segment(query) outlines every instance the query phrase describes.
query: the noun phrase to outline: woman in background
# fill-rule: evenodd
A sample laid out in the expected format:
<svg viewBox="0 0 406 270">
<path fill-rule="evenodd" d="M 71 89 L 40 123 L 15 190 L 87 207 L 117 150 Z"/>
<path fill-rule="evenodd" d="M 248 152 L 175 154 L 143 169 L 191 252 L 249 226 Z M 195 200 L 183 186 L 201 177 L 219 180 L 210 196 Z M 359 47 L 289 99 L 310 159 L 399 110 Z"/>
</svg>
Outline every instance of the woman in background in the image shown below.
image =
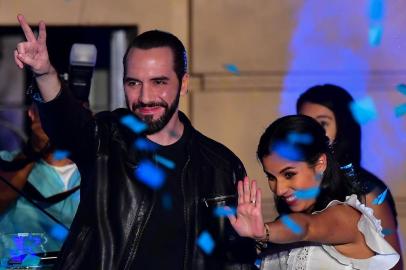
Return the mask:
<svg viewBox="0 0 406 270">
<path fill-rule="evenodd" d="M 354 100 L 352 96 L 345 90 L 339 86 L 328 84 L 323 85 L 317 85 L 306 90 L 299 98 L 296 105 L 297 113 L 309 116 L 317 120 L 324 128 L 332 146 L 334 157 L 338 162 L 342 168 L 352 168 L 353 177 L 355 184 L 359 186 L 365 202 L 368 207 L 372 208 L 376 217 L 381 220 L 381 225 L 385 229 L 386 233 L 385 239 L 392 245 L 399 254 L 402 254 L 397 228 L 397 213 L 393 197 L 390 191 L 384 182 L 368 171 L 361 167 L 361 128 L 354 118 L 350 109 L 350 105 Z M 382 204 L 372 203 L 376 198 L 386 190 L 386 197 Z M 403 269 L 403 263 L 401 257 L 395 269 Z"/>
<path fill-rule="evenodd" d="M 238 183 L 238 206 L 236 215 L 229 215 L 230 222 L 239 235 L 253 238 L 263 243 L 269 243 L 269 249 L 261 264 L 261 270 L 309 269 L 316 270 L 320 269 L 341 270 L 356 269 L 381 270 L 390 269 L 399 261 L 399 255 L 383 237 L 382 228 L 370 209 L 360 202 L 361 195 L 349 179 L 344 175 L 330 152 L 329 141 L 323 128 L 312 118 L 304 115 L 295 115 L 281 118 L 272 123 L 261 137 L 258 147 L 257 156 L 267 177 L 270 188 L 274 195 L 279 216 L 274 222 L 264 223 L 262 214 L 261 191 L 257 189 L 256 180 L 250 181 L 247 177 Z"/>
</svg>

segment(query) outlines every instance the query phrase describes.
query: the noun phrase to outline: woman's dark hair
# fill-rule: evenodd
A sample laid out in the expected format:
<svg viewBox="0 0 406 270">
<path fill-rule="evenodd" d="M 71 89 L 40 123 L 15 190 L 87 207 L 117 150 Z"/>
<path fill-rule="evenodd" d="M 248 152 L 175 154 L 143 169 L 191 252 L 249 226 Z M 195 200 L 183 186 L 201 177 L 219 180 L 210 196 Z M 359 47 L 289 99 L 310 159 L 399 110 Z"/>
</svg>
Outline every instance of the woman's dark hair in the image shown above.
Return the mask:
<svg viewBox="0 0 406 270">
<path fill-rule="evenodd" d="M 360 166 L 361 158 L 361 128 L 354 118 L 350 109 L 350 105 L 354 100 L 352 96 L 344 89 L 338 86 L 330 84 L 325 84 L 323 85 L 317 85 L 310 88 L 301 94 L 296 104 L 297 113 L 300 113 L 302 106 L 306 103 L 312 103 L 321 105 L 326 107 L 334 113 L 336 123 L 337 131 L 333 144 L 334 158 L 343 166 L 351 163 L 356 166 Z"/>
<path fill-rule="evenodd" d="M 257 157 L 263 164 L 263 158 L 271 154 L 276 151 L 279 154 L 278 150 L 281 144 L 300 153 L 300 158 L 295 160 L 305 162 L 311 167 L 315 166 L 322 154 L 325 154 L 327 158 L 327 164 L 320 185 L 320 192 L 317 198 L 313 211 L 318 211 L 324 209 L 330 201 L 335 200 L 344 201 L 346 196 L 353 194 L 359 195 L 357 188 L 351 184 L 351 182 L 341 171 L 338 164 L 333 157 L 329 145 L 329 140 L 323 128 L 317 121 L 310 117 L 302 115 L 290 115 L 278 119 L 269 126 L 261 137 L 259 143 L 257 151 Z M 279 214 L 286 214 L 292 212 L 285 201 L 275 195 L 275 202 L 277 210 Z M 305 140 L 294 140 L 291 134 L 308 138 Z"/>
</svg>

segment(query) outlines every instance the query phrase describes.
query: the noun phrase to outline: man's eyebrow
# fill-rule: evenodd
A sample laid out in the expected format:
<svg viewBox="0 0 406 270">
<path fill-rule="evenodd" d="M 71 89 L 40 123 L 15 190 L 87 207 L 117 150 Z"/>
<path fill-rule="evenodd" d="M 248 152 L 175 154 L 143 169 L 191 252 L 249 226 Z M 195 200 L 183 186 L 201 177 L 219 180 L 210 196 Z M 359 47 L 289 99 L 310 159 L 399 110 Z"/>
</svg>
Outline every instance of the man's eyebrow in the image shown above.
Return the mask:
<svg viewBox="0 0 406 270">
<path fill-rule="evenodd" d="M 124 79 L 124 82 L 133 81 L 140 81 L 138 79 L 126 76 Z"/>
<path fill-rule="evenodd" d="M 166 76 L 158 76 L 160 77 L 154 77 L 150 79 L 154 81 L 157 80 L 170 80 L 170 78 Z"/>
</svg>

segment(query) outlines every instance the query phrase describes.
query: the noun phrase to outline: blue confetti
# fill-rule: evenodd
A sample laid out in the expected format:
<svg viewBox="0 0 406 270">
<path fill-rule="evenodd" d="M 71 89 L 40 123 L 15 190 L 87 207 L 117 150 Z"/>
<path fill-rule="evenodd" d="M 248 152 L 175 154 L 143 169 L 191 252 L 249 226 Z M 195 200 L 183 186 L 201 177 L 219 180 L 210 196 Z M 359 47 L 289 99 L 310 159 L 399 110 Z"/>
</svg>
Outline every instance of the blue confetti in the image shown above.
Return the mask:
<svg viewBox="0 0 406 270">
<path fill-rule="evenodd" d="M 223 206 L 219 206 L 214 209 L 214 215 L 218 217 L 226 217 L 230 215 L 236 215 L 236 209 L 232 207 Z"/>
<path fill-rule="evenodd" d="M 289 134 L 287 139 L 289 143 L 295 144 L 296 143 L 305 144 L 307 145 L 313 142 L 313 138 L 310 134 L 306 134 L 302 133 L 293 132 Z"/>
<path fill-rule="evenodd" d="M 386 197 L 388 190 L 389 189 L 385 189 L 385 191 L 384 191 L 380 194 L 373 200 L 372 204 L 379 205 L 381 205 L 384 201 Z"/>
<path fill-rule="evenodd" d="M 173 203 L 172 202 L 172 198 L 170 194 L 168 193 L 166 193 L 162 195 L 162 204 L 164 209 L 167 210 L 171 210 L 172 208 Z"/>
<path fill-rule="evenodd" d="M 350 109 L 355 119 L 358 123 L 362 125 L 367 123 L 368 122 L 377 118 L 377 113 L 373 99 L 369 97 L 367 97 L 360 100 L 352 102 L 350 105 Z"/>
<path fill-rule="evenodd" d="M 163 185 L 165 178 L 165 174 L 162 169 L 154 165 L 151 161 L 145 160 L 141 161 L 135 171 L 135 175 L 139 181 L 140 181 L 147 185 L 153 189 L 157 189 L 161 187 Z"/>
<path fill-rule="evenodd" d="M 288 216 L 286 215 L 284 215 L 280 217 L 281 221 L 281 222 L 293 232 L 293 233 L 298 234 L 302 233 L 302 228 L 293 220 Z"/>
<path fill-rule="evenodd" d="M 394 231 L 388 228 L 384 228 L 383 230 L 382 228 L 382 234 L 385 236 L 391 235 L 393 232 Z"/>
<path fill-rule="evenodd" d="M 384 0 L 370 0 L 369 7 L 369 16 L 371 20 L 376 21 L 380 21 L 383 19 L 385 11 L 385 5 Z"/>
<path fill-rule="evenodd" d="M 369 36 L 369 43 L 372 47 L 376 47 L 380 45 L 382 37 L 383 31 L 383 27 L 380 25 L 374 25 L 376 26 L 371 26 L 369 29 L 368 38 Z"/>
<path fill-rule="evenodd" d="M 395 115 L 396 117 L 400 117 L 406 114 L 406 103 L 405 103 L 403 104 L 402 104 L 396 107 L 395 110 Z"/>
<path fill-rule="evenodd" d="M 262 259 L 259 258 L 255 260 L 257 261 L 254 262 L 255 267 L 256 266 L 259 270 L 262 262 Z"/>
<path fill-rule="evenodd" d="M 225 64 L 224 67 L 227 71 L 231 73 L 236 75 L 240 75 L 240 72 L 237 66 L 233 64 Z"/>
<path fill-rule="evenodd" d="M 175 167 L 175 163 L 172 161 L 166 158 L 159 155 L 155 155 L 154 158 L 154 160 L 161 164 L 169 169 L 174 169 Z"/>
<path fill-rule="evenodd" d="M 140 133 L 147 129 L 147 125 L 132 115 L 127 115 L 123 117 L 122 117 L 120 121 L 121 123 L 130 129 L 135 133 Z"/>
<path fill-rule="evenodd" d="M 313 187 L 311 188 L 298 190 L 294 192 L 294 194 L 298 199 L 307 200 L 316 198 L 319 194 L 320 192 L 320 188 L 318 187 Z"/>
<path fill-rule="evenodd" d="M 23 259 L 21 266 L 32 267 L 34 267 L 39 266 L 40 262 L 40 257 L 29 254 Z"/>
<path fill-rule="evenodd" d="M 158 147 L 158 145 L 152 142 L 147 139 L 143 138 L 140 138 L 136 139 L 133 145 L 134 147 L 135 148 L 142 151 L 151 151 L 149 152 L 155 151 Z"/>
<path fill-rule="evenodd" d="M 278 154 L 281 157 L 288 160 L 295 161 L 302 161 L 303 159 L 303 155 L 300 149 L 299 149 L 293 145 L 285 142 L 278 142 L 274 144 L 273 145 L 271 151 L 272 153 L 272 150 Z"/>
<path fill-rule="evenodd" d="M 64 241 L 68 235 L 68 230 L 62 226 L 58 224 L 57 224 L 53 226 L 50 231 L 50 235 L 56 239 Z"/>
<path fill-rule="evenodd" d="M 70 155 L 70 152 L 66 150 L 55 150 L 53 153 L 53 159 L 56 160 L 62 160 L 66 158 Z"/>
<path fill-rule="evenodd" d="M 210 234 L 206 231 L 203 231 L 200 235 L 197 240 L 197 245 L 207 254 L 211 254 L 215 246 L 215 243 L 213 239 Z"/>
<path fill-rule="evenodd" d="M 397 86 L 397 90 L 404 95 L 406 95 L 406 85 L 404 84 L 398 84 Z"/>
</svg>

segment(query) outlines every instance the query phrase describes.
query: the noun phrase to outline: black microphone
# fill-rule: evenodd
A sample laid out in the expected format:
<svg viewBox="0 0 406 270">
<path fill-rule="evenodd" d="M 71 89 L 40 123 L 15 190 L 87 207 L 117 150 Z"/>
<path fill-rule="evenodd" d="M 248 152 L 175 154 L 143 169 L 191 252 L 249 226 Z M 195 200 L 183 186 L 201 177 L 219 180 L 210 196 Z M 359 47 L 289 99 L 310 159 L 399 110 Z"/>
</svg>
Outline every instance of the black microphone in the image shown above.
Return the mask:
<svg viewBox="0 0 406 270">
<path fill-rule="evenodd" d="M 75 43 L 72 47 L 70 53 L 69 81 L 70 89 L 76 98 L 81 101 L 88 103 L 92 77 L 96 63 L 97 55 L 97 48 L 92 44 L 85 44 Z"/>
</svg>

